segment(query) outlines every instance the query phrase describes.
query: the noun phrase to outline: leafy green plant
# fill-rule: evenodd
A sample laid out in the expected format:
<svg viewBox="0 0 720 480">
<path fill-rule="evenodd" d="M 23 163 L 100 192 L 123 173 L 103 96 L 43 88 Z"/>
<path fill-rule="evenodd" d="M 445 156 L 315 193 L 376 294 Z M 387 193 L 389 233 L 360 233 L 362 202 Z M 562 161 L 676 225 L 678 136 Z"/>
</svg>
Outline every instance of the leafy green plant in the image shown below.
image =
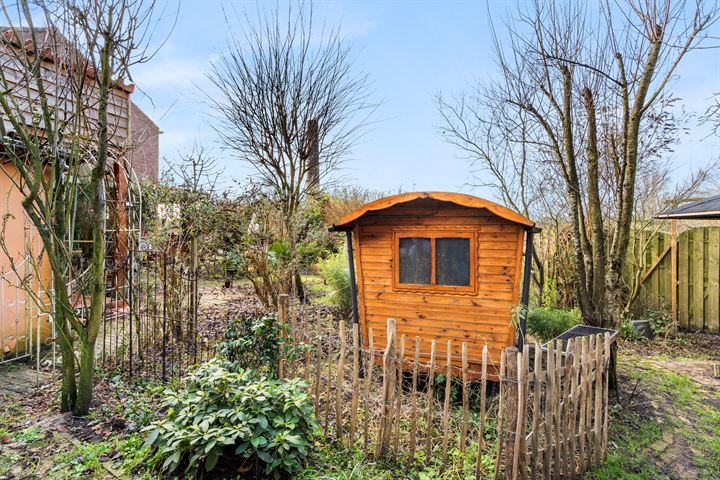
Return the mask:
<svg viewBox="0 0 720 480">
<path fill-rule="evenodd" d="M 327 297 L 329 303 L 339 308 L 343 314 L 348 314 L 351 309 L 352 300 L 350 286 L 349 270 L 347 256 L 341 252 L 337 252 L 320 263 L 320 275 L 330 288 L 330 291 Z"/>
<path fill-rule="evenodd" d="M 671 313 L 665 308 L 662 307 L 658 308 L 648 308 L 642 318 L 649 321 L 651 330 L 656 337 L 665 340 L 675 335 L 677 331 L 677 325 L 672 319 Z"/>
<path fill-rule="evenodd" d="M 624 340 L 639 340 L 644 338 L 630 322 L 629 320 L 623 319 L 620 324 L 619 335 Z"/>
<path fill-rule="evenodd" d="M 582 318 L 578 309 L 565 309 L 543 308 L 535 308 L 530 311 L 527 321 L 527 332 L 544 342 L 557 336 L 576 325 L 582 323 Z"/>
<path fill-rule="evenodd" d="M 281 334 L 282 328 L 274 315 L 265 315 L 263 316 L 244 316 L 231 322 L 225 333 L 225 340 L 218 345 L 218 354 L 232 364 L 233 369 L 251 369 L 257 372 L 274 378 L 277 374 L 280 351 L 279 347 L 283 341 Z"/>
<path fill-rule="evenodd" d="M 167 418 L 144 429 L 148 434 L 146 444 L 152 447 L 151 463 L 161 470 L 169 472 L 182 468 L 186 475 L 197 476 L 202 470 L 212 471 L 220 458 L 233 465 L 248 470 L 255 469 L 256 473 L 274 478 L 285 478 L 300 470 L 309 453 L 310 442 L 317 427 L 311 403 L 305 389 L 307 384 L 299 380 L 286 381 L 257 378 L 246 370 L 231 371 L 225 362 L 216 359 L 200 366 L 185 379 L 185 385 L 181 389 L 165 391 Z"/>
</svg>

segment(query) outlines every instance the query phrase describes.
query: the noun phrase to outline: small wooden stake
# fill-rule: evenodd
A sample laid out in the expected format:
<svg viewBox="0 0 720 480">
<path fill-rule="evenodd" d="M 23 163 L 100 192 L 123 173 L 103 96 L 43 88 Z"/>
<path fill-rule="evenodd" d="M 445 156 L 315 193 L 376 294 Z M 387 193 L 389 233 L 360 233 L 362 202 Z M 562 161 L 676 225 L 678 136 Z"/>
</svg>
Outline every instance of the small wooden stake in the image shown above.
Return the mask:
<svg viewBox="0 0 720 480">
<path fill-rule="evenodd" d="M 463 419 L 461 428 L 461 432 L 459 448 L 460 452 L 464 455 L 466 448 L 469 413 L 469 400 L 468 377 L 468 371 L 469 367 L 468 360 L 468 354 L 467 343 L 463 341 L 461 353 L 462 371 L 462 391 L 463 413 Z"/>
<path fill-rule="evenodd" d="M 601 458 L 604 459 L 607 453 L 608 433 L 608 426 L 609 404 L 608 398 L 609 384 L 609 365 L 611 353 L 611 345 L 609 333 L 606 333 L 604 339 L 604 353 L 602 367 L 604 372 L 603 395 L 603 420 L 602 431 L 601 454 Z"/>
<path fill-rule="evenodd" d="M 368 358 L 365 383 L 364 402 L 364 430 L 363 434 L 364 438 L 364 447 L 366 452 L 368 452 L 369 446 L 369 435 L 370 413 L 371 410 L 370 405 L 370 391 L 372 383 L 372 378 L 375 364 L 374 353 L 374 342 L 373 327 L 368 327 Z"/>
<path fill-rule="evenodd" d="M 483 347 L 482 357 L 481 378 L 481 391 L 478 432 L 478 455 L 476 460 L 475 473 L 476 480 L 481 478 L 482 449 L 485 445 L 484 432 L 485 427 L 486 407 L 487 372 L 488 348 L 486 343 Z M 499 430 L 502 419 L 502 397 L 498 414 L 498 428 Z M 501 354 L 501 364 L 499 373 L 501 381 L 504 369 L 504 354 Z M 497 467 L 496 472 L 497 475 Z"/>
<path fill-rule="evenodd" d="M 396 326 L 395 319 L 389 318 L 387 321 L 387 343 L 383 358 L 383 396 L 382 407 L 379 425 L 380 425 L 376 451 L 376 458 L 383 455 L 389 450 L 393 421 L 393 410 L 395 375 L 394 366 L 395 346 Z"/>
<path fill-rule="evenodd" d="M 332 400 L 331 396 L 332 362 L 332 336 L 333 327 L 332 329 L 333 319 L 331 315 L 328 320 L 328 346 L 327 363 L 326 382 L 325 405 L 324 414 L 325 412 L 324 434 L 327 438 L 328 433 L 330 413 Z"/>
<path fill-rule="evenodd" d="M 409 457 L 411 461 L 414 457 L 417 441 L 416 437 L 417 431 L 417 383 L 419 364 L 420 348 L 421 340 L 418 335 L 415 339 L 415 352 L 413 366 L 412 381 L 411 414 L 410 437 L 409 444 L 410 452 Z"/>
<path fill-rule="evenodd" d="M 443 418 L 443 429 L 442 460 L 442 471 L 446 467 L 448 455 L 449 431 L 450 409 L 450 396 L 452 384 L 452 341 L 448 340 L 447 345 L 446 368 L 445 397 L 444 395 Z"/>
<path fill-rule="evenodd" d="M 427 378 L 427 418 L 426 441 L 425 447 L 426 459 L 425 458 L 426 464 L 430 463 L 432 451 L 433 415 L 432 413 L 434 400 L 433 397 L 434 373 L 436 348 L 436 339 L 432 339 L 431 344 L 431 351 L 428 375 Z"/>
<path fill-rule="evenodd" d="M 573 342 L 572 350 L 571 383 L 571 409 L 568 421 L 571 427 L 570 430 L 571 435 L 569 447 L 571 458 L 571 466 L 570 475 L 577 476 L 578 469 L 576 457 L 575 453 L 577 449 L 577 437 L 576 439 L 577 425 L 578 395 L 578 380 L 580 356 L 580 342 Z"/>
<path fill-rule="evenodd" d="M 555 356 L 554 353 L 553 342 L 547 343 L 546 368 L 546 382 L 545 409 L 544 432 L 543 472 L 543 478 L 547 479 L 551 478 L 551 468 L 553 456 L 552 433 L 554 403 L 553 398 L 555 394 L 554 375 Z"/>
<path fill-rule="evenodd" d="M 508 348 L 501 351 L 501 359 L 499 375 L 499 385 L 500 389 L 498 406 L 497 429 L 498 438 L 497 449 L 497 454 L 495 463 L 494 480 L 498 480 L 500 471 L 500 466 L 503 459 L 505 437 L 503 428 L 506 422 L 504 418 L 507 392 L 507 376 Z M 476 471 L 479 471 L 479 466 L 480 458 L 478 458 L 478 465 L 476 465 Z"/>
<path fill-rule="evenodd" d="M 542 350 L 540 344 L 536 342 L 534 346 L 533 384 L 533 403 L 532 434 L 531 457 L 530 463 L 531 473 L 531 478 L 534 479 L 538 476 L 537 466 L 538 468 L 538 449 L 540 441 L 539 428 L 541 398 L 542 394 Z"/>
<path fill-rule="evenodd" d="M 357 416 L 359 397 L 360 367 L 359 369 L 360 359 L 359 332 L 359 324 L 353 324 L 352 332 L 353 344 L 353 384 L 352 389 L 351 412 L 349 447 L 353 448 L 356 440 Z"/>
<path fill-rule="evenodd" d="M 343 415 L 342 408 L 342 395 L 344 379 L 344 368 L 346 352 L 346 340 L 344 320 L 341 319 L 339 323 L 340 347 L 340 351 L 338 368 L 336 374 L 335 405 L 335 412 L 336 440 L 342 442 L 343 432 L 342 427 L 343 423 L 342 419 Z"/>
<path fill-rule="evenodd" d="M 393 455 L 395 457 L 399 451 L 401 423 L 401 419 L 402 387 L 403 372 L 402 363 L 404 357 L 405 343 L 406 337 L 404 333 L 400 338 L 400 342 L 399 353 L 396 360 L 397 379 L 396 382 L 396 396 L 395 419 L 395 437 Z"/>
<path fill-rule="evenodd" d="M 561 341 L 557 341 L 555 348 L 555 362 L 553 374 L 555 378 L 555 390 L 553 398 L 554 407 L 553 408 L 554 438 L 555 446 L 554 450 L 555 458 L 555 468 L 556 474 L 560 476 L 564 473 L 563 468 L 562 428 L 561 418 L 562 412 L 561 406 L 562 390 L 562 356 L 563 350 Z"/>
<path fill-rule="evenodd" d="M 593 437 L 594 465 L 599 466 L 602 460 L 601 447 L 602 442 L 601 437 L 602 429 L 601 425 L 602 419 L 602 403 L 603 399 L 602 386 L 603 381 L 602 376 L 602 357 L 605 343 L 601 343 L 601 336 L 597 335 L 595 345 L 595 370 L 594 374 L 595 388 L 594 420 Z"/>
</svg>

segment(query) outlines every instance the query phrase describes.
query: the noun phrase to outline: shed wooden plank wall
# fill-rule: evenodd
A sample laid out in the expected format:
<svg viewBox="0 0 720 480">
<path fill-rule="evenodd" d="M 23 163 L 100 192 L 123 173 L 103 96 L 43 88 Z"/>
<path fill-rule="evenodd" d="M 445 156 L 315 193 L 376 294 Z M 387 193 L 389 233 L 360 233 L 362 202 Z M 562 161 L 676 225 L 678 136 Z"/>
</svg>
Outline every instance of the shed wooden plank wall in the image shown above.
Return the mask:
<svg viewBox="0 0 720 480">
<path fill-rule="evenodd" d="M 488 344 L 492 364 L 499 365 L 500 351 L 515 341 L 515 330 L 511 323 L 514 308 L 519 300 L 519 283 L 524 235 L 524 226 L 500 218 L 484 209 L 473 209 L 431 200 L 417 200 L 364 216 L 355 229 L 358 266 L 361 324 L 366 339 L 368 326 L 374 328 L 375 344 L 384 345 L 386 320 L 390 317 L 396 318 L 398 335 L 406 334 L 409 340 L 421 336 L 421 361 L 429 362 L 431 340 L 435 337 L 440 345 L 452 338 L 455 351 L 453 355 L 460 367 L 462 342 L 467 342 L 471 368 L 477 367 L 481 361 L 483 345 Z M 478 286 L 476 294 L 394 291 L 392 284 L 392 241 L 394 229 L 417 229 L 419 237 L 424 229 L 464 229 L 477 232 L 477 278 Z M 445 358 L 440 352 L 436 358 Z"/>
</svg>

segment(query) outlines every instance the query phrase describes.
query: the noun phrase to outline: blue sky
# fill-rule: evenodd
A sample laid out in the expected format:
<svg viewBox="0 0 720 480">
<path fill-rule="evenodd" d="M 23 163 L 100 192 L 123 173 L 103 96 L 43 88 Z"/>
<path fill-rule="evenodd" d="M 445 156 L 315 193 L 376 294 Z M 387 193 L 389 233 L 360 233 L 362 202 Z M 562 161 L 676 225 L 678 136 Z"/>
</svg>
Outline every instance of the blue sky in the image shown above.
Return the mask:
<svg viewBox="0 0 720 480">
<path fill-rule="evenodd" d="M 434 100 L 435 93 L 454 94 L 472 82 L 492 76 L 496 70 L 492 57 L 487 4 L 483 1 L 365 1 L 314 1 L 317 17 L 337 26 L 354 51 L 356 68 L 368 74 L 373 86 L 373 101 L 380 102 L 372 128 L 355 147 L 342 172 L 349 182 L 374 190 L 438 190 L 465 191 L 481 195 L 490 193 L 465 186 L 470 179 L 467 162 L 457 157 L 459 152 L 440 137 L 437 130 L 440 120 Z M 196 143 L 211 148 L 225 170 L 224 178 L 243 180 L 249 172 L 247 166 L 220 150 L 210 123 L 209 110 L 198 90 L 212 91 L 204 74 L 227 42 L 228 29 L 223 10 L 233 19 L 246 11 L 253 18 L 258 8 L 271 8 L 276 3 L 183 0 L 177 25 L 164 46 L 150 63 L 138 66 L 133 75 L 138 88 L 134 99 L 161 127 L 161 168 Z M 683 99 L 684 108 L 690 112 L 703 110 L 711 93 L 720 91 L 720 49 L 694 52 L 685 59 L 671 85 L 672 91 Z M 678 178 L 720 155 L 720 141 L 715 137 L 701 142 L 708 132 L 691 123 L 692 131 L 674 151 Z M 491 2 L 489 8 L 503 15 L 509 7 L 507 3 Z M 233 27 L 239 31 L 242 26 L 238 21 Z"/>
</svg>

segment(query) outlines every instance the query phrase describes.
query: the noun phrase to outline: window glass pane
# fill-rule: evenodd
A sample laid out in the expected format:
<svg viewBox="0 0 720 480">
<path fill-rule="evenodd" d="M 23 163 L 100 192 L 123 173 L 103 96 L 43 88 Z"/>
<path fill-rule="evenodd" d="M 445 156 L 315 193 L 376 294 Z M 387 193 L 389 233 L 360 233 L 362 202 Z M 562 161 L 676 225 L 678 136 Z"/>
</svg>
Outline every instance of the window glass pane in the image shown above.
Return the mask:
<svg viewBox="0 0 720 480">
<path fill-rule="evenodd" d="M 431 283 L 431 242 L 429 238 L 401 238 L 399 244 L 399 253 L 400 283 L 409 284 L 419 284 L 423 285 Z"/>
<path fill-rule="evenodd" d="M 470 286 L 470 239 L 466 238 L 436 238 L 436 272 L 438 285 L 461 286 Z"/>
</svg>

